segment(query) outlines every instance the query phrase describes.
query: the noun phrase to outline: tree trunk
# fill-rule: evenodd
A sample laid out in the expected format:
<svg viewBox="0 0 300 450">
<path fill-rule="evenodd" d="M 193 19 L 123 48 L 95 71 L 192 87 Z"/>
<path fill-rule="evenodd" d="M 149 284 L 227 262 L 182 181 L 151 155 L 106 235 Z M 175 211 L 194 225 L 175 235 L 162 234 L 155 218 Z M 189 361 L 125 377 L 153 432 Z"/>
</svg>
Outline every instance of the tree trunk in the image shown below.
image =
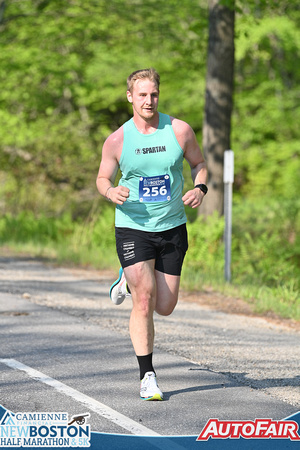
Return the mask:
<svg viewBox="0 0 300 450">
<path fill-rule="evenodd" d="M 209 0 L 209 34 L 207 68 L 205 99 L 205 107 L 203 129 L 203 149 L 208 168 L 208 194 L 200 209 L 199 213 L 209 217 L 215 210 L 222 216 L 224 208 L 223 161 L 224 155 L 224 151 L 230 148 L 231 116 L 233 104 L 234 53 L 234 1 L 231 9 L 222 5 L 220 0 Z"/>
</svg>

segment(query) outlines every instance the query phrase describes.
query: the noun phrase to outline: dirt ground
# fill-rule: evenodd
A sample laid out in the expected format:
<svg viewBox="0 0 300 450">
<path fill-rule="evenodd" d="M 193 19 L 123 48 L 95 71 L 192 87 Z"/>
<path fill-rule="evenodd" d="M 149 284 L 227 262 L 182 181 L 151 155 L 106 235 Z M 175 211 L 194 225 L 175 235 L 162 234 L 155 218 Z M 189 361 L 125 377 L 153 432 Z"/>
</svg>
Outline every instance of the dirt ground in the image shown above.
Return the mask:
<svg viewBox="0 0 300 450">
<path fill-rule="evenodd" d="M 235 314 L 253 317 L 259 317 L 263 318 L 271 323 L 284 326 L 295 330 L 300 331 L 300 322 L 290 319 L 286 319 L 279 316 L 272 312 L 258 314 L 253 311 L 253 306 L 242 299 L 226 296 L 212 290 L 205 290 L 207 291 L 195 292 L 190 292 L 182 291 L 181 295 L 185 302 L 195 302 L 201 305 L 206 306 L 212 309 L 230 314 Z"/>
<path fill-rule="evenodd" d="M 282 318 L 271 311 L 259 314 L 254 311 L 253 305 L 239 298 L 227 296 L 213 290 L 209 289 L 198 291 L 188 291 L 180 289 L 180 297 L 182 301 L 195 303 L 207 307 L 211 309 L 229 314 L 234 314 L 246 316 L 263 318 L 269 322 L 299 331 L 300 331 L 300 322 L 295 320 Z M 69 269 L 75 274 L 82 275 L 89 273 L 90 274 L 94 273 L 98 277 L 103 280 L 108 279 L 114 279 L 116 273 L 110 270 L 106 270 L 82 269 L 73 267 Z"/>
</svg>

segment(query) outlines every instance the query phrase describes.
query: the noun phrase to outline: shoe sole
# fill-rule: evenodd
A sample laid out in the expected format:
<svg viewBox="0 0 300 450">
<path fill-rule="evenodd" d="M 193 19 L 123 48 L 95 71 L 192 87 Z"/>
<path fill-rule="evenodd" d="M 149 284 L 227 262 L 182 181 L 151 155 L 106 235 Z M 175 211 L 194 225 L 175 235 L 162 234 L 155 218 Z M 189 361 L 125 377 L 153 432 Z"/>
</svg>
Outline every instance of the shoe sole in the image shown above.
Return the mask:
<svg viewBox="0 0 300 450">
<path fill-rule="evenodd" d="M 112 290 L 120 281 L 122 276 L 123 270 L 121 267 L 119 270 L 119 278 L 111 285 L 109 293 L 109 294 L 111 300 L 111 294 Z"/>
<path fill-rule="evenodd" d="M 163 401 L 163 398 L 159 395 L 161 394 L 156 393 L 158 394 L 154 394 L 154 396 L 145 398 L 146 397 L 140 397 L 142 400 L 147 401 Z"/>
</svg>

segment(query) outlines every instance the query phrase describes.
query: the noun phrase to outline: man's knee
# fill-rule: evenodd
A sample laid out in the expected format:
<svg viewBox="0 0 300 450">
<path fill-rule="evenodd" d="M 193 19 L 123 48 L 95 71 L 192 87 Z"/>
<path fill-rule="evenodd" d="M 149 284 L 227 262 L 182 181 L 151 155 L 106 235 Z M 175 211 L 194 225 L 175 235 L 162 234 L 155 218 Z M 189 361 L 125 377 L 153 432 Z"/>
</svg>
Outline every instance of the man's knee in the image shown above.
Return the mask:
<svg viewBox="0 0 300 450">
<path fill-rule="evenodd" d="M 138 295 L 135 299 L 133 295 L 133 309 L 141 315 L 142 315 L 146 317 L 150 315 L 153 315 L 155 303 L 153 296 L 153 295 L 145 293 Z"/>
</svg>

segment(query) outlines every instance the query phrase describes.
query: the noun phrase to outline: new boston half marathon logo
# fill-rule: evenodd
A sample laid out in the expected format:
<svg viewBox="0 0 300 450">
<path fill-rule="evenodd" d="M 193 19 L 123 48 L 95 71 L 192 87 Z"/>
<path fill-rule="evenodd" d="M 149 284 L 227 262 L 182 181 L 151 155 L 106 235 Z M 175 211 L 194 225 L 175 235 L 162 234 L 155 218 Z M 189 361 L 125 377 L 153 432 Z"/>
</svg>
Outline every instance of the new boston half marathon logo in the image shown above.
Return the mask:
<svg viewBox="0 0 300 450">
<path fill-rule="evenodd" d="M 80 414 L 73 416 L 69 419 L 68 413 L 62 412 L 19 412 L 15 413 L 2 409 L 0 416 L 0 447 L 90 447 L 90 425 L 86 423 L 91 414 L 88 413 Z"/>
</svg>

